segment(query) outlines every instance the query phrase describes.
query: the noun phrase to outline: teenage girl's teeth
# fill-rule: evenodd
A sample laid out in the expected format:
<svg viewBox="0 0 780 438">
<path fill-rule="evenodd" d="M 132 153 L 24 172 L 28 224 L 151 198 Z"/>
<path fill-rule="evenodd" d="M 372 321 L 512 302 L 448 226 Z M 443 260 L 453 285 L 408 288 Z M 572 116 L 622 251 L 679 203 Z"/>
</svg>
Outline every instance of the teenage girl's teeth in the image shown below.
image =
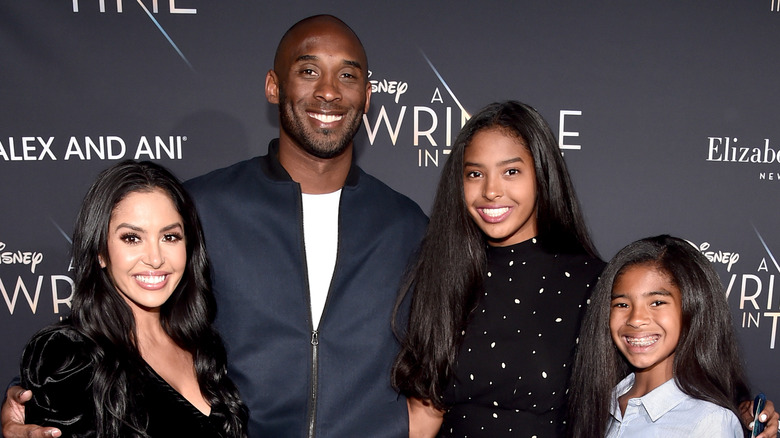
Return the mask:
<svg viewBox="0 0 780 438">
<path fill-rule="evenodd" d="M 498 217 L 504 214 L 509 211 L 509 207 L 502 207 L 504 208 L 499 208 L 491 209 L 483 208 L 482 210 L 484 214 L 490 217 Z"/>
<path fill-rule="evenodd" d="M 651 345 L 655 343 L 659 339 L 659 335 L 653 335 L 649 336 L 640 338 L 628 337 L 625 338 L 628 344 L 634 346 L 639 347 L 643 347 Z"/>
<path fill-rule="evenodd" d="M 342 119 L 343 115 L 322 114 L 316 113 L 309 113 L 309 116 L 318 120 L 325 123 L 331 123 Z"/>
<path fill-rule="evenodd" d="M 165 276 L 141 276 L 135 276 L 135 278 L 139 281 L 143 283 L 150 284 L 156 284 L 160 283 L 165 280 Z"/>
</svg>

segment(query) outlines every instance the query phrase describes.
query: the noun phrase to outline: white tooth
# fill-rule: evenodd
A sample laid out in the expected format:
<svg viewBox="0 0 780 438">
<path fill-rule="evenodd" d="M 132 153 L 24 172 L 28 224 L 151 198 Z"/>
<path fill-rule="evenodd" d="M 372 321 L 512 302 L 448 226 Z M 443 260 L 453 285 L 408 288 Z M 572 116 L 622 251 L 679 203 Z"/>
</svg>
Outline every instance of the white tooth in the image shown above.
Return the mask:
<svg viewBox="0 0 780 438">
<path fill-rule="evenodd" d="M 141 282 L 149 284 L 156 284 L 160 283 L 165 280 L 165 276 L 143 276 L 139 275 L 135 277 Z"/>
<path fill-rule="evenodd" d="M 639 347 L 648 346 L 653 344 L 658 341 L 658 336 L 647 336 L 649 337 L 637 338 L 627 337 L 626 339 L 629 344 L 633 346 L 641 346 Z"/>
<path fill-rule="evenodd" d="M 509 209 L 508 207 L 505 207 L 501 208 L 497 208 L 491 209 L 485 208 L 481 210 L 488 216 L 491 217 L 498 217 L 506 213 Z"/>
<path fill-rule="evenodd" d="M 310 116 L 316 119 L 326 123 L 331 123 L 339 120 L 344 116 L 340 115 L 320 114 L 312 113 L 314 114 L 310 114 Z"/>
</svg>

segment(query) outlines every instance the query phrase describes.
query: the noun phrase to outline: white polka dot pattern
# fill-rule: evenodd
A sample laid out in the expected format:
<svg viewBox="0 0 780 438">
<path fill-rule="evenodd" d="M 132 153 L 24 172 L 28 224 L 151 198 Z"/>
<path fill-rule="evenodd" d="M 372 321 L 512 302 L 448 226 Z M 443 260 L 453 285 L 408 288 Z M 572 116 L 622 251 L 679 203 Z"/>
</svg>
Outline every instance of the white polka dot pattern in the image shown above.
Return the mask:
<svg viewBox="0 0 780 438">
<path fill-rule="evenodd" d="M 488 270 L 485 277 L 484 292 L 468 323 L 459 354 L 456 375 L 445 390 L 444 400 L 451 406 L 440 432 L 441 437 L 558 437 L 563 419 L 558 416 L 562 407 L 580 320 L 584 311 L 589 288 L 603 268 L 603 262 L 584 255 L 549 254 L 535 239 L 508 247 L 488 249 Z"/>
</svg>

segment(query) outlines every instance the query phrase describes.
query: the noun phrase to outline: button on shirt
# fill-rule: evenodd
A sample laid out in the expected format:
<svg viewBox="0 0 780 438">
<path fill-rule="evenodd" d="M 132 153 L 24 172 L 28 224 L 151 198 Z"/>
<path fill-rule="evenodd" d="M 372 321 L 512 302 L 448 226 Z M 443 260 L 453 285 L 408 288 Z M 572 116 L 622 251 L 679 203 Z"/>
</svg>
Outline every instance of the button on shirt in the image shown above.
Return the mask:
<svg viewBox="0 0 780 438">
<path fill-rule="evenodd" d="M 686 437 L 729 437 L 740 438 L 744 436 L 742 427 L 737 417 L 732 411 L 712 403 L 690 397 L 680 390 L 673 378 L 642 397 L 629 399 L 624 415 L 621 415 L 618 398 L 629 391 L 633 385 L 635 376 L 632 372 L 613 389 L 611 405 L 612 416 L 606 438 L 624 437 L 639 438 L 660 437 L 665 438 Z"/>
</svg>

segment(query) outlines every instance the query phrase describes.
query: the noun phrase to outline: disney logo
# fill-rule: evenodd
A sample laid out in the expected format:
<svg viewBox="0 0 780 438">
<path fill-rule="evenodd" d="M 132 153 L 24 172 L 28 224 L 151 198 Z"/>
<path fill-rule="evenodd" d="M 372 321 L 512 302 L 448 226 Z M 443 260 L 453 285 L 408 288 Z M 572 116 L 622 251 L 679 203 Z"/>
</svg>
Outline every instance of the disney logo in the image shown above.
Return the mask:
<svg viewBox="0 0 780 438">
<path fill-rule="evenodd" d="M 371 90 L 373 94 L 385 93 L 395 95 L 395 103 L 399 103 L 400 96 L 406 92 L 408 88 L 408 83 L 406 82 L 393 80 L 389 81 L 385 79 L 381 80 L 368 80 L 371 84 Z M 372 74 L 369 70 L 369 79 Z"/>
<path fill-rule="evenodd" d="M 0 252 L 0 264 L 11 265 L 16 264 L 29 265 L 30 267 L 31 273 L 35 273 L 36 266 L 43 261 L 44 257 L 42 253 L 30 251 L 7 251 L 3 252 Z M 0 251 L 2 251 L 6 248 L 6 244 L 4 242 L 0 242 Z"/>
<path fill-rule="evenodd" d="M 727 265 L 727 271 L 730 272 L 733 265 L 738 261 L 740 257 L 739 253 L 726 251 L 711 251 L 709 242 L 705 242 L 697 247 L 702 254 L 712 263 L 719 263 Z"/>
</svg>

